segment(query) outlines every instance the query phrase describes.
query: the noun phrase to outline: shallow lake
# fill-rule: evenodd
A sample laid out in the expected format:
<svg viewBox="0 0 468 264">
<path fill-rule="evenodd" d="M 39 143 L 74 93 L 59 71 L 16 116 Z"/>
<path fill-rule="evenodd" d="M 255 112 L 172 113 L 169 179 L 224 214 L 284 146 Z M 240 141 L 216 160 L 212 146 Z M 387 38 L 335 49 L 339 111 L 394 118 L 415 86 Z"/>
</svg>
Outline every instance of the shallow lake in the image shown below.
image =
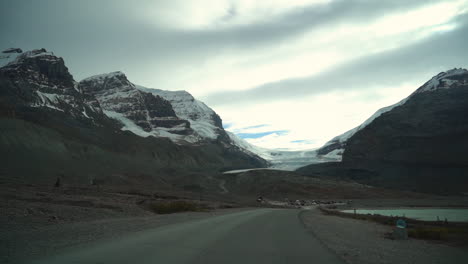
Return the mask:
<svg viewBox="0 0 468 264">
<path fill-rule="evenodd" d="M 356 209 L 356 214 L 377 214 L 387 216 L 403 216 L 414 219 L 428 221 L 436 221 L 438 216 L 441 221 L 446 220 L 454 222 L 468 222 L 468 209 L 456 209 L 434 208 L 412 208 L 410 209 Z M 343 210 L 343 212 L 350 213 L 354 213 L 354 210 Z"/>
</svg>

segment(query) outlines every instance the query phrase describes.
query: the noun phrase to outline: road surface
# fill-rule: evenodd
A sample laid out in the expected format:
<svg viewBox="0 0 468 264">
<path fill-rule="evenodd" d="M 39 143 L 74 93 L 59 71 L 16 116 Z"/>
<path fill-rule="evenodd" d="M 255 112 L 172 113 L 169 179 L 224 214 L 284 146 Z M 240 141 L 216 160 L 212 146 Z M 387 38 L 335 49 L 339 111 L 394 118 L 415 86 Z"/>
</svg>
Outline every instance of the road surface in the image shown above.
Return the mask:
<svg viewBox="0 0 468 264">
<path fill-rule="evenodd" d="M 244 264 L 252 263 L 257 264 L 266 263 L 270 264 L 279 263 L 317 263 L 321 264 L 334 263 L 342 263 L 340 259 L 326 248 L 311 234 L 304 228 L 298 217 L 299 210 L 285 209 L 257 209 L 222 215 L 200 220 L 165 226 L 132 234 L 113 241 L 99 242 L 71 249 L 56 256 L 50 257 L 31 263 L 64 264 L 80 263 L 105 264 L 134 263 L 143 264 L 149 263 L 154 264 L 198 263 L 203 264 L 239 263 Z"/>
</svg>

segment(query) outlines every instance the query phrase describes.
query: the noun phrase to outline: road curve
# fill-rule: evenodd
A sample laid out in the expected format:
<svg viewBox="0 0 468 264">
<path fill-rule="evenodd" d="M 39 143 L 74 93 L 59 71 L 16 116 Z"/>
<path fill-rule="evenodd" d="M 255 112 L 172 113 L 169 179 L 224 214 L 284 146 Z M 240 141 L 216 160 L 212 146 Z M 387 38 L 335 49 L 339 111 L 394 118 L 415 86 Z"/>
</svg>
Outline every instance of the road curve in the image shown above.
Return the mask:
<svg viewBox="0 0 468 264">
<path fill-rule="evenodd" d="M 246 264 L 251 263 L 258 264 L 291 263 L 343 263 L 340 259 L 323 246 L 314 236 L 306 231 L 298 217 L 299 210 L 283 209 L 258 209 L 217 216 L 200 220 L 165 226 L 132 234 L 114 241 L 100 242 L 71 249 L 59 255 L 31 263 L 61 264 L 65 263 L 96 264 L 118 264 L 122 263 L 155 264 L 201 263 L 205 264 L 238 263 Z"/>
</svg>

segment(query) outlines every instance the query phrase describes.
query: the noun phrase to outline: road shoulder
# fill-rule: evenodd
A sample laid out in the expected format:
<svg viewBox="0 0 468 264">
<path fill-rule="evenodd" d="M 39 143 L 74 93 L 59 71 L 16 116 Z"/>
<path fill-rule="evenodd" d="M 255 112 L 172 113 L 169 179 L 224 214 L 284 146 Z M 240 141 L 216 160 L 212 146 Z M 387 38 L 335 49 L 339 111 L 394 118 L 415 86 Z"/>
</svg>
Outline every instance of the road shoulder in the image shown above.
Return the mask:
<svg viewBox="0 0 468 264">
<path fill-rule="evenodd" d="M 300 218 L 308 231 L 313 233 L 324 245 L 333 251 L 346 262 L 351 264 L 358 263 L 362 264 L 395 263 L 468 263 L 468 252 L 466 248 L 459 248 L 429 241 L 410 239 L 405 241 L 397 240 L 392 240 L 384 238 L 384 234 L 391 231 L 391 227 L 385 226 L 371 222 L 322 214 L 318 209 L 301 211 Z"/>
</svg>

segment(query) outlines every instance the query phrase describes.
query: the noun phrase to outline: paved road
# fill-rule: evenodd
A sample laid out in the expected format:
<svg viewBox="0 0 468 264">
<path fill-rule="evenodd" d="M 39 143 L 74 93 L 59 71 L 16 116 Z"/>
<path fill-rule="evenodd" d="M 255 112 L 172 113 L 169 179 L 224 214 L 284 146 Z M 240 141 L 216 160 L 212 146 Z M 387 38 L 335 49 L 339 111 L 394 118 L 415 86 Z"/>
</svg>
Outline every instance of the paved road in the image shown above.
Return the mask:
<svg viewBox="0 0 468 264">
<path fill-rule="evenodd" d="M 250 263 L 259 264 L 266 263 L 270 264 L 279 263 L 317 263 L 321 264 L 334 263 L 342 263 L 336 256 L 327 249 L 312 235 L 306 231 L 298 217 L 299 210 L 275 209 L 259 209 L 212 217 L 207 219 L 176 224 L 136 233 L 115 241 L 102 242 L 71 249 L 61 255 L 35 262 L 52 264 L 56 263 L 105 264 L 133 263 L 144 264 L 200 263 L 207 264 L 236 263 L 246 264 Z"/>
</svg>

